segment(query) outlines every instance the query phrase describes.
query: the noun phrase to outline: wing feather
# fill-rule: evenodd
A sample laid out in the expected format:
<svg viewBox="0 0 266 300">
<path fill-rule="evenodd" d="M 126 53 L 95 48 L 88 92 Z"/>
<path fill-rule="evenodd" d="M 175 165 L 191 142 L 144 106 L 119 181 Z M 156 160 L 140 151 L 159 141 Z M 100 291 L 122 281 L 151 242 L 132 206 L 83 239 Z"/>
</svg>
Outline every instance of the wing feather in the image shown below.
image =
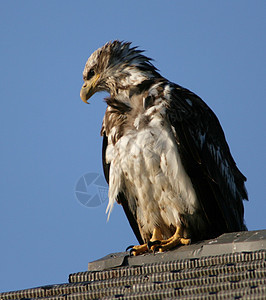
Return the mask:
<svg viewBox="0 0 266 300">
<path fill-rule="evenodd" d="M 179 151 L 186 170 L 192 182 L 202 209 L 209 224 L 210 231 L 214 236 L 222 233 L 242 230 L 246 230 L 243 219 L 243 199 L 247 199 L 247 193 L 244 185 L 245 177 L 238 169 L 231 154 L 222 129 L 220 124 L 217 118 L 210 108 L 197 96 L 188 90 L 173 84 L 171 91 L 171 100 L 168 109 L 169 120 L 174 130 Z"/>
</svg>

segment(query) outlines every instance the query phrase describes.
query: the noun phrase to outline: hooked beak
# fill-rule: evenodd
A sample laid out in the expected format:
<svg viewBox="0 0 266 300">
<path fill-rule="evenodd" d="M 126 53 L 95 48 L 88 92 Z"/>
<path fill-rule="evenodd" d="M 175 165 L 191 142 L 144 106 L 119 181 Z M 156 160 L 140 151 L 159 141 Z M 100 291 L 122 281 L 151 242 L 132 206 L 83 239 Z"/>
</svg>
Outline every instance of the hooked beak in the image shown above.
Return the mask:
<svg viewBox="0 0 266 300">
<path fill-rule="evenodd" d="M 97 92 L 97 85 L 98 79 L 100 75 L 97 74 L 92 78 L 88 80 L 85 81 L 80 91 L 80 96 L 83 102 L 87 103 L 88 104 L 87 100 L 91 97 L 92 97 L 93 94 Z"/>
</svg>

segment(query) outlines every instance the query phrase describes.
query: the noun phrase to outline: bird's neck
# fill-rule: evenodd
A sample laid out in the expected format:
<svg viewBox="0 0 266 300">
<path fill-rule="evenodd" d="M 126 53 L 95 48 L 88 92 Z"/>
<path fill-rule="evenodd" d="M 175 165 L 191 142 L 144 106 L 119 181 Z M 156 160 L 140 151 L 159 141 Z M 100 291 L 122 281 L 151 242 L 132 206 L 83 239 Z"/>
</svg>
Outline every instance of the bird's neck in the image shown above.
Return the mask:
<svg viewBox="0 0 266 300">
<path fill-rule="evenodd" d="M 123 74 L 127 74 L 127 76 L 121 76 L 120 79 L 119 79 L 115 77 L 110 77 L 107 84 L 111 97 L 128 97 L 130 96 L 130 92 L 133 90 L 143 82 L 155 78 L 155 73 L 149 72 L 151 71 L 145 72 L 140 70 L 136 68 L 127 68 L 123 69 Z"/>
</svg>

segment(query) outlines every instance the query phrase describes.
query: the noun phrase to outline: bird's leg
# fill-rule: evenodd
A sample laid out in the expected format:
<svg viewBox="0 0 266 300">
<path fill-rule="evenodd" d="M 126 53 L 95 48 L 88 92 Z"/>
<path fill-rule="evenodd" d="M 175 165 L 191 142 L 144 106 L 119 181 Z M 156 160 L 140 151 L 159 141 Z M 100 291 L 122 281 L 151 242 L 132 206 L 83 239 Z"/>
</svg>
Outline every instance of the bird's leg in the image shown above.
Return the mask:
<svg viewBox="0 0 266 300">
<path fill-rule="evenodd" d="M 142 245 L 138 245 L 133 247 L 132 248 L 130 252 L 133 253 L 134 256 L 138 255 L 151 250 L 153 251 L 156 246 L 161 245 L 162 236 L 161 232 L 159 228 L 154 228 L 152 236 L 149 242 Z"/>
<path fill-rule="evenodd" d="M 154 228 L 152 236 L 149 242 L 142 245 L 140 245 L 132 247 L 132 248 L 130 252 L 135 256 L 149 251 L 157 252 L 155 251 L 163 252 L 174 248 L 179 245 L 186 245 L 190 244 L 191 240 L 183 237 L 183 227 L 181 226 L 177 226 L 176 230 L 173 236 L 166 240 L 163 240 L 163 237 L 160 228 Z"/>
<path fill-rule="evenodd" d="M 175 233 L 173 236 L 166 240 L 161 240 L 161 243 L 154 248 L 155 251 L 158 250 L 161 252 L 164 252 L 165 250 L 169 250 L 176 247 L 178 245 L 186 245 L 190 244 L 191 240 L 183 237 L 183 230 L 182 226 L 177 226 Z"/>
<path fill-rule="evenodd" d="M 161 240 L 162 242 L 163 238 L 160 228 L 154 228 L 152 236 L 150 240 L 147 244 L 148 245 L 148 249 L 153 251 L 154 253 L 154 251 L 158 245 L 161 245 Z"/>
</svg>

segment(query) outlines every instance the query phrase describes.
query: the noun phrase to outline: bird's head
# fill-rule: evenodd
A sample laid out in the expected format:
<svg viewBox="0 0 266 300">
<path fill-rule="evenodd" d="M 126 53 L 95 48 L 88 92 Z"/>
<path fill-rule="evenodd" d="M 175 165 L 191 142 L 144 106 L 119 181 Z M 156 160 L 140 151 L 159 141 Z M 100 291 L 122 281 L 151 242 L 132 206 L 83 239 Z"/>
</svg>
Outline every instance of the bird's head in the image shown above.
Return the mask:
<svg viewBox="0 0 266 300">
<path fill-rule="evenodd" d="M 81 89 L 80 94 L 81 99 L 86 103 L 89 98 L 95 93 L 101 91 L 105 91 L 110 92 L 111 96 L 115 96 L 120 93 L 128 91 L 133 87 L 150 78 L 159 76 L 159 74 L 151 62 L 151 59 L 142 54 L 143 51 L 137 49 L 137 47 L 130 47 L 131 43 L 118 41 L 109 42 L 102 47 L 98 49 L 91 55 L 86 63 L 83 73 L 83 77 L 84 83 Z"/>
</svg>

